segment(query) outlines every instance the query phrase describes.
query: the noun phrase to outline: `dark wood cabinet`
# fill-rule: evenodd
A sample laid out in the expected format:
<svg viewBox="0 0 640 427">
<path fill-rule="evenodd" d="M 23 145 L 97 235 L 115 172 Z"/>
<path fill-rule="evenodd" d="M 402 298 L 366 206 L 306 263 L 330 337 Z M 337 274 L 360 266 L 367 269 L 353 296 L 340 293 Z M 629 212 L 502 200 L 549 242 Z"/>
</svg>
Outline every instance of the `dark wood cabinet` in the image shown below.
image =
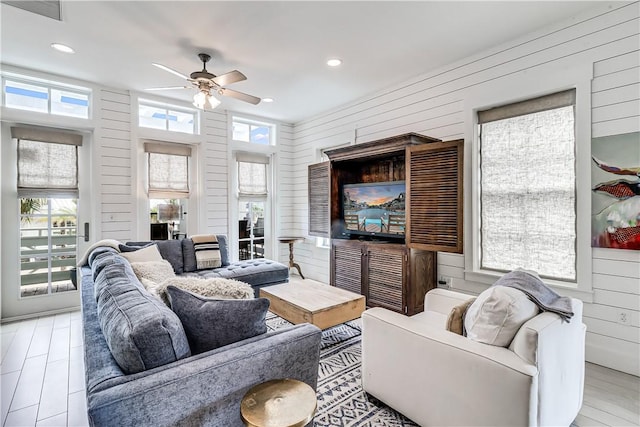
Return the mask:
<svg viewBox="0 0 640 427">
<path fill-rule="evenodd" d="M 317 235 L 326 235 L 327 229 L 331 238 L 331 284 L 366 296 L 368 307 L 379 306 L 410 315 L 423 311 L 425 292 L 436 287 L 436 251 L 462 252 L 462 180 L 463 140 L 442 142 L 441 140 L 412 133 L 326 151 L 330 163 L 309 166 L 310 230 L 317 231 Z M 369 235 L 351 232 L 355 215 L 344 213 L 343 204 L 352 201 L 342 193 L 346 185 L 405 181 L 404 201 L 405 205 L 404 234 Z"/>
<path fill-rule="evenodd" d="M 410 315 L 423 311 L 425 293 L 436 286 L 435 252 L 409 249 L 405 244 L 374 242 L 365 242 L 354 240 L 333 239 L 331 247 L 331 285 L 364 295 L 368 307 L 378 306 Z"/>
</svg>

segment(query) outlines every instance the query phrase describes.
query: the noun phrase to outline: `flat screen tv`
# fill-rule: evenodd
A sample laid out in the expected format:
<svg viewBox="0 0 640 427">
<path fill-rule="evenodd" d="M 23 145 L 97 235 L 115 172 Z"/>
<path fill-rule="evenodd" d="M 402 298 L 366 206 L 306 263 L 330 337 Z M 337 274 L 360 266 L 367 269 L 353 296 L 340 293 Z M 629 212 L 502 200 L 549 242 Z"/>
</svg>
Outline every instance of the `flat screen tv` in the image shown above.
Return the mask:
<svg viewBox="0 0 640 427">
<path fill-rule="evenodd" d="M 397 239 L 404 239 L 405 231 L 405 181 L 400 181 L 353 184 L 345 184 L 342 188 L 342 211 L 344 223 L 343 236 L 369 237 Z"/>
</svg>

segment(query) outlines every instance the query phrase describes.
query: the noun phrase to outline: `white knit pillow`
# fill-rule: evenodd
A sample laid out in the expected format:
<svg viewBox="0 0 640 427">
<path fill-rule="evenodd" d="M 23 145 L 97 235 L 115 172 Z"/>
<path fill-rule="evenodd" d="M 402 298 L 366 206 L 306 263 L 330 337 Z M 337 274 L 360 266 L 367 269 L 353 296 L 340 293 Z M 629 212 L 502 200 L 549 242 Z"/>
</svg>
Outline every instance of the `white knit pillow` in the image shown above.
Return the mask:
<svg viewBox="0 0 640 427">
<path fill-rule="evenodd" d="M 172 278 L 176 276 L 172 266 L 167 260 L 162 259 L 158 261 L 135 262 L 131 262 L 132 269 L 139 280 L 146 279 L 156 283 L 160 283 L 169 278 Z"/>
<path fill-rule="evenodd" d="M 493 286 L 482 292 L 468 309 L 464 321 L 467 337 L 476 341 L 492 345 L 505 347 L 509 345 L 520 328 L 526 321 L 536 316 L 539 312 L 538 306 L 534 303 L 521 291 L 513 288 L 502 286 Z"/>
<path fill-rule="evenodd" d="M 119 253 L 131 263 L 138 262 L 159 261 L 163 260 L 161 255 L 156 244 L 153 244 L 135 251 Z"/>
</svg>

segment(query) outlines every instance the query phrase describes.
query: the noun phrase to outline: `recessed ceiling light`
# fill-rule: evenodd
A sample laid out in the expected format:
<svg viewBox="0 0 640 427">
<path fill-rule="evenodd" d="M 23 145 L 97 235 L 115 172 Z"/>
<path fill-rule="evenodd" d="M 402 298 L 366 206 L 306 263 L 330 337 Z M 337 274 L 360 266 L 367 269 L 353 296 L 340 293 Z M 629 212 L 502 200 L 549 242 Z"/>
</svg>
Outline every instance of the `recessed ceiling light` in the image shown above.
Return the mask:
<svg viewBox="0 0 640 427">
<path fill-rule="evenodd" d="M 68 53 L 75 53 L 74 49 L 66 45 L 58 43 L 53 43 L 52 42 L 51 47 L 61 52 Z"/>
<path fill-rule="evenodd" d="M 336 67 L 342 64 L 342 60 L 335 58 L 331 59 L 330 58 L 327 62 L 327 65 L 332 67 Z"/>
<path fill-rule="evenodd" d="M 275 101 L 274 100 L 273 98 L 263 98 L 262 101 L 267 103 L 271 103 Z"/>
</svg>

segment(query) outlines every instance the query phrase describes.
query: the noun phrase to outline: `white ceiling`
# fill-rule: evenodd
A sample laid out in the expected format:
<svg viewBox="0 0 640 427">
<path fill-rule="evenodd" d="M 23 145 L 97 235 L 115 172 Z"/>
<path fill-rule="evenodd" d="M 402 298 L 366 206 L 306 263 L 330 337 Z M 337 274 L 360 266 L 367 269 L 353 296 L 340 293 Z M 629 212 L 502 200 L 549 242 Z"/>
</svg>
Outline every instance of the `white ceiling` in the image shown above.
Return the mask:
<svg viewBox="0 0 640 427">
<path fill-rule="evenodd" d="M 218 75 L 238 68 L 249 80 L 232 84 L 230 88 L 260 97 L 272 97 L 276 101 L 255 106 L 225 97 L 221 107 L 245 113 L 294 123 L 478 52 L 602 5 L 592 1 L 470 1 L 359 1 L 355 2 L 263 1 L 258 2 L 180 1 L 62 1 L 62 22 L 36 15 L 5 4 L 1 4 L 1 63 L 75 78 L 116 88 L 140 91 L 150 87 L 182 85 L 179 77 L 152 66 L 153 61 L 187 74 L 202 68 L 196 53 L 205 52 L 214 56 L 207 69 Z M 186 89 L 162 92 L 166 97 L 190 100 L 195 92 Z M 77 52 L 71 56 L 49 48 L 54 42 L 70 45 Z M 343 66 L 333 69 L 325 64 L 330 57 L 342 58 Z"/>
</svg>

